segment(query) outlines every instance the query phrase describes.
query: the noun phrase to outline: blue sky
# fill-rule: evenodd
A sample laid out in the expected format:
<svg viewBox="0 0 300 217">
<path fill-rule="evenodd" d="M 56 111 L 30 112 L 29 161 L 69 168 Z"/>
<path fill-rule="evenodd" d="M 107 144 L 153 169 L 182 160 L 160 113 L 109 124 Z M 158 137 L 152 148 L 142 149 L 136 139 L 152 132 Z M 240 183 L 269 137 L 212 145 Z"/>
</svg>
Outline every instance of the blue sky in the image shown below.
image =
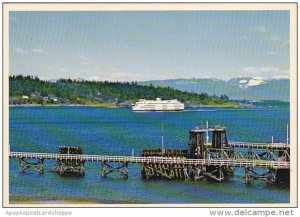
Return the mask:
<svg viewBox="0 0 300 217">
<path fill-rule="evenodd" d="M 80 78 L 92 80 L 135 81 L 178 78 L 215 78 L 227 80 L 236 77 L 259 77 L 268 79 L 273 78 L 289 77 L 289 30 L 290 26 L 289 17 L 289 11 L 143 11 L 110 11 L 87 12 L 9 12 L 9 41 L 10 75 L 22 74 L 27 75 L 36 75 L 42 79 L 73 78 Z"/>
</svg>

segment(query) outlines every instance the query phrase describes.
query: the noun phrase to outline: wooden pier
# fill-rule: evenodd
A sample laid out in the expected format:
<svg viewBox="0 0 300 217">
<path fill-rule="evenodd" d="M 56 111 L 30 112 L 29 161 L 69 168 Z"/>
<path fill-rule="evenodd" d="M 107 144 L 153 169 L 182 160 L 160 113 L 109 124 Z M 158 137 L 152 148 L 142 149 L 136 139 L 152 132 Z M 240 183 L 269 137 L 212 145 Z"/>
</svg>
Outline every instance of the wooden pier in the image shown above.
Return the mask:
<svg viewBox="0 0 300 217">
<path fill-rule="evenodd" d="M 74 160 L 80 162 L 99 162 L 102 167 L 102 175 L 105 176 L 110 173 L 114 172 L 128 179 L 128 164 L 142 164 L 146 171 L 143 175 L 144 178 L 152 178 L 156 177 L 168 179 L 186 179 L 191 178 L 195 180 L 201 179 L 205 177 L 209 177 L 217 181 L 222 181 L 224 178 L 224 171 L 232 170 L 232 168 L 240 167 L 245 168 L 247 182 L 260 177 L 259 175 L 255 175 L 254 169 L 261 168 L 275 171 L 286 170 L 290 170 L 290 162 L 284 161 L 249 160 L 245 159 L 194 159 L 167 157 L 146 157 L 124 156 L 92 155 L 44 153 L 18 152 L 10 152 L 10 158 L 18 158 L 21 162 L 20 167 L 20 171 L 24 173 L 27 168 L 32 168 L 42 174 L 44 171 L 44 164 L 45 160 L 67 161 Z M 107 163 L 121 163 L 121 166 L 115 167 Z M 25 160 L 28 159 L 36 160 L 36 163 L 31 163 Z M 121 171 L 122 167 L 125 171 Z M 218 173 L 217 177 L 214 173 Z M 266 179 L 263 175 L 262 179 Z"/>
<path fill-rule="evenodd" d="M 142 156 L 123 156 L 95 155 L 83 154 L 83 150 L 78 147 L 59 147 L 59 153 L 10 152 L 10 158 L 18 158 L 20 162 L 20 172 L 24 172 L 28 169 L 31 168 L 42 174 L 44 173 L 44 164 L 45 160 L 53 160 L 58 161 L 51 170 L 62 175 L 74 174 L 77 175 L 85 175 L 84 163 L 93 162 L 99 163 L 102 168 L 101 173 L 104 177 L 111 173 L 115 173 L 127 178 L 129 174 L 128 169 L 128 164 L 140 164 L 142 178 L 151 179 L 186 179 L 199 180 L 205 178 L 221 182 L 229 175 L 233 174 L 235 168 L 244 168 L 245 172 L 245 181 L 249 182 L 255 179 L 260 179 L 270 183 L 278 182 L 281 183 L 289 183 L 290 169 L 290 146 L 282 143 L 273 143 L 269 144 L 263 143 L 228 142 L 225 129 L 220 126 L 207 128 L 195 128 L 190 130 L 188 149 L 184 150 L 170 149 L 146 149 L 142 150 Z M 212 142 L 208 144 L 208 133 L 211 133 Z"/>
</svg>

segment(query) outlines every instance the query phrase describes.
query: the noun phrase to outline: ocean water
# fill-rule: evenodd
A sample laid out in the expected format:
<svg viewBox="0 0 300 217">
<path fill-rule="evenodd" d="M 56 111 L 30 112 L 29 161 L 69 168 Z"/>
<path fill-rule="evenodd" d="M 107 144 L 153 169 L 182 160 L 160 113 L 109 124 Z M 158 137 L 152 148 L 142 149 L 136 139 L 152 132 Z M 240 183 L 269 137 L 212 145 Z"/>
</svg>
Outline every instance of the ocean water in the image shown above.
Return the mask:
<svg viewBox="0 0 300 217">
<path fill-rule="evenodd" d="M 162 121 L 164 126 L 164 147 L 172 149 L 187 149 L 188 137 L 188 131 L 195 126 L 203 124 L 208 120 L 210 125 L 219 125 L 226 126 L 229 141 L 270 142 L 273 134 L 275 142 L 286 142 L 286 124 L 289 124 L 289 103 L 275 104 L 258 103 L 256 108 L 191 108 L 181 112 L 133 112 L 128 108 L 65 107 L 11 107 L 9 111 L 9 141 L 11 151 L 38 152 L 58 152 L 58 146 L 81 146 L 86 154 L 117 155 L 131 155 L 133 149 L 136 156 L 140 155 L 143 148 L 161 148 L 161 127 Z M 257 179 L 250 184 L 244 184 L 244 170 L 236 167 L 234 176 L 229 176 L 224 182 L 218 183 L 205 180 L 195 181 L 187 180 L 183 181 L 175 180 L 171 181 L 163 180 L 142 180 L 140 174 L 141 165 L 129 164 L 129 178 L 125 179 L 117 174 L 110 174 L 105 178 L 101 176 L 101 164 L 94 162 L 89 162 L 85 164 L 86 173 L 84 177 L 64 177 L 50 171 L 55 161 L 45 160 L 45 173 L 41 175 L 32 170 L 28 170 L 23 174 L 19 173 L 19 163 L 17 159 L 9 159 L 9 192 L 11 198 L 28 198 L 38 201 L 47 201 L 52 203 L 66 201 L 85 200 L 91 203 L 188 204 L 227 203 L 289 203 L 290 191 L 289 187 L 280 185 L 271 185 Z"/>
</svg>

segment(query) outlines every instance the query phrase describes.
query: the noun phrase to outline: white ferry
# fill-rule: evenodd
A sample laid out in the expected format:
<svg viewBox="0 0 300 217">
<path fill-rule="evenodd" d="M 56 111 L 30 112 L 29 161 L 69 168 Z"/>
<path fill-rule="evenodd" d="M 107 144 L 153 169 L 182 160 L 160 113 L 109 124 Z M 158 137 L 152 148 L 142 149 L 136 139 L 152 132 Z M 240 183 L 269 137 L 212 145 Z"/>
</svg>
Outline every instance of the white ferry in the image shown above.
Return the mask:
<svg viewBox="0 0 300 217">
<path fill-rule="evenodd" d="M 161 98 L 156 98 L 156 100 L 149 100 L 141 99 L 137 102 L 134 104 L 132 104 L 132 111 L 180 111 L 184 110 L 184 104 L 180 102 L 176 99 L 168 100 L 161 100 Z"/>
</svg>

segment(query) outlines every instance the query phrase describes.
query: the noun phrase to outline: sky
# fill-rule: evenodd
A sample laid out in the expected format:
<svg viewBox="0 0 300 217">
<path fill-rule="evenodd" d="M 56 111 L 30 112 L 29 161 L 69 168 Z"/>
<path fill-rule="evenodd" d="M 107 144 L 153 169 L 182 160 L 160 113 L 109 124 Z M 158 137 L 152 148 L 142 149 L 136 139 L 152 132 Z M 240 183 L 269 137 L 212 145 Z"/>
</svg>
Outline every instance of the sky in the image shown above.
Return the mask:
<svg viewBox="0 0 300 217">
<path fill-rule="evenodd" d="M 225 80 L 238 77 L 251 77 L 268 79 L 279 78 L 288 78 L 290 69 L 289 62 L 290 32 L 289 11 L 276 11 L 271 11 L 111 11 L 81 11 L 40 12 L 10 11 L 9 16 L 9 67 L 10 75 L 20 74 L 37 76 L 44 80 L 67 78 L 91 80 L 132 81 L 159 80 L 182 78 L 213 78 Z"/>
</svg>

